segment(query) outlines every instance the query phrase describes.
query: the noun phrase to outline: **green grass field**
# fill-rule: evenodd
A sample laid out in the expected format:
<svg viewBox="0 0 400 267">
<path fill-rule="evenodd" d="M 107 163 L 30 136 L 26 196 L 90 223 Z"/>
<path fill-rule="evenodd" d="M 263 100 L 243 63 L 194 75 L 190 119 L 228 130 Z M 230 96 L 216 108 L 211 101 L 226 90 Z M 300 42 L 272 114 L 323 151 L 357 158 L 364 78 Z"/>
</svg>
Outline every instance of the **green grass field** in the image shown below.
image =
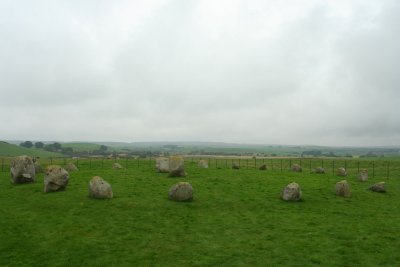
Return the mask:
<svg viewBox="0 0 400 267">
<path fill-rule="evenodd" d="M 375 177 L 364 183 L 356 181 L 355 172 L 357 162 L 347 163 L 353 167 L 347 179 L 351 183 L 353 196 L 347 199 L 335 196 L 333 192 L 334 184 L 341 179 L 330 172 L 324 175 L 312 174 L 308 171 L 293 173 L 280 168 L 279 161 L 275 162 L 274 170 L 260 171 L 252 167 L 233 170 L 221 160 L 217 169 L 212 161 L 210 169 L 199 169 L 195 161 L 186 160 L 186 168 L 189 175 L 185 178 L 170 178 L 153 170 L 154 161 L 119 161 L 125 168 L 121 170 L 111 170 L 112 161 L 79 161 L 80 171 L 70 173 L 70 182 L 66 191 L 43 194 L 43 173 L 35 184 L 10 185 L 8 169 L 0 173 L 0 266 L 329 266 L 400 266 L 398 230 L 400 226 L 400 172 L 393 162 L 389 180 L 385 178 L 386 170 L 384 165 L 377 169 Z M 88 198 L 87 183 L 95 175 L 99 175 L 112 184 L 115 198 L 111 200 L 96 200 Z M 189 181 L 195 189 L 194 201 L 187 203 L 171 202 L 167 197 L 169 188 L 178 181 Z M 279 198 L 280 191 L 292 180 L 302 185 L 303 201 L 296 203 L 283 202 Z M 375 193 L 366 190 L 370 184 L 386 180 L 388 192 L 383 194 Z M 316 166 L 320 162 L 311 162 Z M 60 159 L 59 164 L 66 163 Z"/>
</svg>

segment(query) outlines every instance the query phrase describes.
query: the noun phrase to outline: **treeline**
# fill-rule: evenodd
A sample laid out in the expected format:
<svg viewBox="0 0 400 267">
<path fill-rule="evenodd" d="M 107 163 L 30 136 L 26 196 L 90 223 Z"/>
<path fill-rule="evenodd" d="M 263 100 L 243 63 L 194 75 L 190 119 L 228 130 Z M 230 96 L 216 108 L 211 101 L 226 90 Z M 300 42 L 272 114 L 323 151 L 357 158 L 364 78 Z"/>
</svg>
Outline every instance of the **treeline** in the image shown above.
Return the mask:
<svg viewBox="0 0 400 267">
<path fill-rule="evenodd" d="M 20 142 L 20 147 L 41 149 L 46 151 L 59 153 L 70 156 L 79 156 L 96 154 L 99 155 L 106 155 L 110 154 L 110 153 L 107 146 L 101 145 L 100 144 L 99 149 L 90 151 L 76 151 L 71 147 L 65 147 L 61 144 L 57 142 L 51 143 L 36 142 L 34 143 L 30 141 L 26 141 L 21 143 Z"/>
</svg>

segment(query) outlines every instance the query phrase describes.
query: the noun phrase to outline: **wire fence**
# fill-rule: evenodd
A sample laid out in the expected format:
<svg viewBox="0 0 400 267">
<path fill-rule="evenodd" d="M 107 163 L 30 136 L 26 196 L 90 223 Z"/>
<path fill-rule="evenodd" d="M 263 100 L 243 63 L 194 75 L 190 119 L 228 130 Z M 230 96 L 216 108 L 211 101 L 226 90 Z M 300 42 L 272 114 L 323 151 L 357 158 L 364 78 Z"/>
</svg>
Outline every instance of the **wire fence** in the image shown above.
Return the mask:
<svg viewBox="0 0 400 267">
<path fill-rule="evenodd" d="M 400 176 L 400 161 L 396 160 L 379 160 L 347 159 L 311 158 L 233 158 L 211 157 L 185 157 L 185 163 L 187 167 L 196 166 L 199 161 L 203 160 L 207 162 L 210 169 L 231 169 L 233 165 L 239 166 L 240 169 L 244 170 L 259 169 L 262 165 L 266 165 L 267 171 L 290 171 L 293 165 L 297 164 L 301 166 L 303 172 L 312 172 L 318 167 L 323 167 L 326 173 L 335 175 L 338 168 L 344 167 L 349 175 L 356 175 L 363 169 L 367 169 L 370 176 L 385 178 Z M 67 158 L 55 158 L 39 159 L 38 162 L 42 168 L 49 165 L 56 165 L 65 166 L 72 162 L 77 168 L 82 170 L 101 169 L 107 169 L 112 168 L 114 163 L 118 163 L 124 168 L 128 169 L 137 168 L 144 168 L 155 169 L 156 157 L 140 158 L 115 158 L 111 159 L 103 158 Z M 9 172 L 12 158 L 1 158 L 1 172 Z"/>
</svg>

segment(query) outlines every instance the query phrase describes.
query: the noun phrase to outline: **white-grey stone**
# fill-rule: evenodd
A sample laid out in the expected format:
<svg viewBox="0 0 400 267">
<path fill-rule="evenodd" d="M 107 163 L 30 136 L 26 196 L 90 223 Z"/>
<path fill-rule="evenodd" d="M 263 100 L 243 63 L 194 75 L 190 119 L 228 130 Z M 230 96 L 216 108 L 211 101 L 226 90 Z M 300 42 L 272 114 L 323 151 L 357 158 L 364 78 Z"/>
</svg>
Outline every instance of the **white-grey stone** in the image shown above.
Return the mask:
<svg viewBox="0 0 400 267">
<path fill-rule="evenodd" d="M 32 158 L 28 156 L 20 156 L 12 160 L 10 168 L 10 173 L 11 177 L 10 181 L 14 184 L 31 183 L 35 182 L 36 178 L 36 173 L 35 164 Z"/>
<path fill-rule="evenodd" d="M 46 168 L 44 180 L 44 192 L 50 192 L 61 191 L 65 190 L 69 180 L 69 174 L 66 170 L 61 167 L 57 165 L 51 165 Z"/>
<path fill-rule="evenodd" d="M 93 198 L 102 199 L 109 199 L 113 198 L 113 193 L 111 185 L 99 176 L 95 176 L 90 180 L 89 185 L 89 196 Z"/>
<path fill-rule="evenodd" d="M 302 192 L 300 187 L 298 183 L 293 182 L 289 184 L 283 189 L 283 190 L 281 194 L 281 199 L 287 201 L 297 201 L 301 200 L 302 196 Z"/>
</svg>

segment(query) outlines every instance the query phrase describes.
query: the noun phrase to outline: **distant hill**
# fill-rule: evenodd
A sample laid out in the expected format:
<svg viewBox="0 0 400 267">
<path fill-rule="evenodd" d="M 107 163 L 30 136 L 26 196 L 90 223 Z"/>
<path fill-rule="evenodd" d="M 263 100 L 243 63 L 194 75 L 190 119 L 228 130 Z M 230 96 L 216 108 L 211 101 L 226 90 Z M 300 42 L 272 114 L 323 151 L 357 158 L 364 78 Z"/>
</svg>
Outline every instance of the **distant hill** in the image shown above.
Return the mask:
<svg viewBox="0 0 400 267">
<path fill-rule="evenodd" d="M 17 145 L 6 143 L 8 142 L 0 141 L 0 156 L 7 157 L 11 157 L 23 155 L 39 157 L 62 157 L 63 155 L 58 153 L 50 152 L 34 148 L 29 148 L 21 147 Z"/>
</svg>

